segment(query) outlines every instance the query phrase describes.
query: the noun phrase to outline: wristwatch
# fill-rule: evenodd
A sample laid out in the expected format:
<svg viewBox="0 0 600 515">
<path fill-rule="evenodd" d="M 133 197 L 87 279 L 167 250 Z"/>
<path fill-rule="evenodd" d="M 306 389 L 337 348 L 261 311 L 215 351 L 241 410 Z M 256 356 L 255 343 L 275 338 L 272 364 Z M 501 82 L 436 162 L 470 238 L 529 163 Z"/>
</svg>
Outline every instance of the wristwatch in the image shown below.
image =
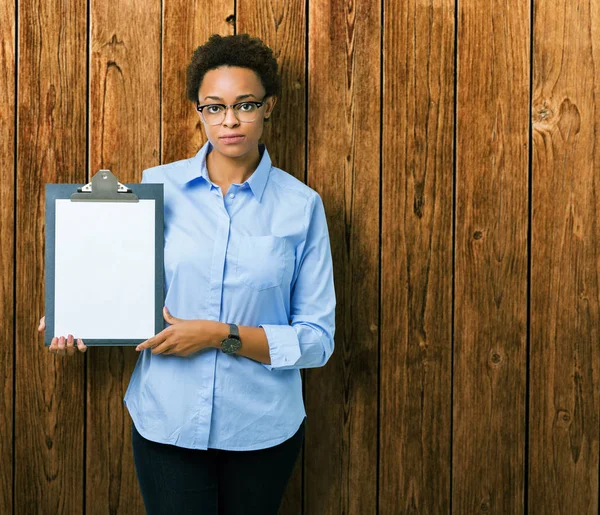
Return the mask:
<svg viewBox="0 0 600 515">
<path fill-rule="evenodd" d="M 221 341 L 221 350 L 226 354 L 232 354 L 238 351 L 241 347 L 241 340 L 239 334 L 238 325 L 229 323 L 229 334 L 226 338 Z"/>
</svg>

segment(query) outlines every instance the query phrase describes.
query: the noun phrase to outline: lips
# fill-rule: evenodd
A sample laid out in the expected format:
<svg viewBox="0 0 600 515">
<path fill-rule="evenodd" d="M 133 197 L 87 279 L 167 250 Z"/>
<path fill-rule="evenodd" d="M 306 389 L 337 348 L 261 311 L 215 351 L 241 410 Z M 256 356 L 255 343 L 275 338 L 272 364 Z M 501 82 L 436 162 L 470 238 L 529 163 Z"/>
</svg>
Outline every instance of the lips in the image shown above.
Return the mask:
<svg viewBox="0 0 600 515">
<path fill-rule="evenodd" d="M 244 139 L 245 135 L 232 135 L 230 136 L 223 136 L 219 138 L 220 140 L 226 144 L 232 144 L 240 142 Z"/>
</svg>

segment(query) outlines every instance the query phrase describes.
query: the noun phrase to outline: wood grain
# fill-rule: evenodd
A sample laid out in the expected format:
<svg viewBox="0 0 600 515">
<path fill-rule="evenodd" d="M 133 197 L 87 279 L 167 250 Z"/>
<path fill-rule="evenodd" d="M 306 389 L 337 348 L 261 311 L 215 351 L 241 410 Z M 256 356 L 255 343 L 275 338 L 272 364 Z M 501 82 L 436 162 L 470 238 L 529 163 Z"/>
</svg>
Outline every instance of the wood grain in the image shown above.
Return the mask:
<svg viewBox="0 0 600 515">
<path fill-rule="evenodd" d="M 379 2 L 348 2 L 317 0 L 309 3 L 308 120 L 308 184 L 321 194 L 326 210 L 333 254 L 337 304 L 335 351 L 325 367 L 306 371 L 306 394 L 307 424 L 305 462 L 305 514 L 373 513 L 377 497 L 377 487 L 379 289 L 380 99 L 380 73 L 381 7 Z"/>
<path fill-rule="evenodd" d="M 558 513 L 598 514 L 599 368 L 600 230 L 598 225 L 600 209 L 600 51 L 600 3 L 589 0 L 574 2 L 563 0 L 547 0 L 535 3 L 534 24 L 534 79 L 532 112 L 533 126 L 533 188 L 531 310 L 531 374 L 529 493 L 529 512 L 533 514 Z"/>
<path fill-rule="evenodd" d="M 441 514 L 450 512 L 451 380 L 452 346 L 452 199 L 454 72 L 454 1 L 440 0 L 425 3 L 412 0 L 408 2 L 394 1 L 385 8 L 395 16 L 385 16 L 384 39 L 385 66 L 383 80 L 384 87 L 382 203 L 381 365 L 380 466 L 379 508 L 382 514 L 411 513 Z"/>
<path fill-rule="evenodd" d="M 306 7 L 303 1 L 295 0 L 280 4 L 264 0 L 257 1 L 239 0 L 237 4 L 236 32 L 259 36 L 262 41 L 273 50 L 282 79 L 282 91 L 269 122 L 265 123 L 261 140 L 268 149 L 273 165 L 286 171 L 300 180 L 305 181 L 306 160 L 305 155 L 306 144 L 305 129 L 306 118 L 305 111 L 306 78 L 305 74 L 306 60 L 305 49 L 306 27 Z M 298 459 L 288 485 L 280 510 L 280 515 L 302 515 L 304 448 L 302 454 Z M 304 385 L 306 376 L 305 371 L 301 371 Z"/>
<path fill-rule="evenodd" d="M 305 446 L 287 489 L 280 514 L 515 513 L 597 513 L 599 508 L 600 328 L 600 150 L 600 1 L 460 2 L 453 0 L 326 1 L 170 0 L 65 1 L 5 0 L 0 6 L 0 342 L 0 513 L 144 513 L 132 456 L 129 415 L 122 401 L 138 356 L 132 348 L 89 348 L 87 354 L 65 358 L 49 355 L 36 328 L 44 309 L 44 189 L 46 183 L 84 183 L 100 168 L 110 168 L 122 182 L 139 182 L 143 168 L 192 156 L 207 139 L 190 102 L 185 97 L 185 71 L 194 49 L 213 33 L 257 35 L 276 52 L 284 89 L 263 136 L 274 164 L 315 188 L 324 200 L 332 243 L 337 303 L 336 350 L 325 368 L 302 371 L 308 417 Z"/>
<path fill-rule="evenodd" d="M 459 2 L 458 7 L 456 198 L 454 371 L 452 508 L 454 512 L 496 514 L 523 513 L 524 492 L 527 287 L 528 155 L 530 55 L 530 4 L 516 0 L 504 2 Z"/>
<path fill-rule="evenodd" d="M 164 0 L 162 75 L 162 162 L 167 163 L 194 156 L 207 140 L 200 120 L 193 105 L 186 97 L 186 71 L 194 50 L 203 43 L 214 33 L 225 35 L 233 34 L 235 29 L 235 2 L 231 0 L 216 0 L 209 2 L 203 2 L 199 0 Z"/>
<path fill-rule="evenodd" d="M 84 3 L 59 0 L 50 3 L 37 0 L 20 0 L 19 5 L 18 47 L 19 51 L 16 239 L 16 314 L 15 469 L 15 513 L 58 513 L 71 514 L 80 512 L 83 504 L 84 448 L 84 357 L 80 353 L 68 358 L 49 354 L 37 330 L 40 317 L 44 314 L 45 183 L 82 183 L 85 179 L 86 139 L 86 7 Z"/>
<path fill-rule="evenodd" d="M 160 89 L 161 1 L 123 0 L 111 3 L 93 0 L 91 6 L 90 140 L 90 174 L 95 174 L 100 169 L 110 169 L 122 183 L 141 182 L 142 169 L 159 164 L 160 126 Z M 131 444 L 131 418 L 123 403 L 123 398 L 138 356 L 133 347 L 90 348 L 88 361 L 87 452 L 86 513 L 109 513 L 144 514 L 144 508 L 136 477 Z"/>
<path fill-rule="evenodd" d="M 16 44 L 15 17 L 15 1 L 8 0 L 0 4 L 0 182 L 0 238 L 2 244 L 0 248 L 0 318 L 4 322 L 0 324 L 0 340 L 3 346 L 0 356 L 0 424 L 3 436 L 0 440 L 0 513 L 13 513 L 13 440 L 14 390 L 13 386 L 14 344 L 13 316 L 14 288 L 14 216 L 15 204 L 14 200 L 15 186 L 14 176 L 15 156 L 15 72 L 16 68 L 15 51 Z"/>
</svg>

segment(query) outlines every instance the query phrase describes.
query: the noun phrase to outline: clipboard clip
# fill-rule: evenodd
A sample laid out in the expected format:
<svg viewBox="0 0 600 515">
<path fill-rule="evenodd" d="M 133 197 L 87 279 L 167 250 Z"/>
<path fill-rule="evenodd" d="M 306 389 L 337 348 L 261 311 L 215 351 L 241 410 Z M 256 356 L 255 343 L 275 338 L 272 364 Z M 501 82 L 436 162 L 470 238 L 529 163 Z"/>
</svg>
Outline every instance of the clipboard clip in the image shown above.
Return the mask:
<svg viewBox="0 0 600 515">
<path fill-rule="evenodd" d="M 96 202 L 139 202 L 138 196 L 129 188 L 117 181 L 116 176 L 109 170 L 100 170 L 92 177 L 92 181 L 84 186 L 77 189 L 77 192 L 72 194 L 70 198 L 71 202 L 83 202 L 87 201 Z"/>
</svg>

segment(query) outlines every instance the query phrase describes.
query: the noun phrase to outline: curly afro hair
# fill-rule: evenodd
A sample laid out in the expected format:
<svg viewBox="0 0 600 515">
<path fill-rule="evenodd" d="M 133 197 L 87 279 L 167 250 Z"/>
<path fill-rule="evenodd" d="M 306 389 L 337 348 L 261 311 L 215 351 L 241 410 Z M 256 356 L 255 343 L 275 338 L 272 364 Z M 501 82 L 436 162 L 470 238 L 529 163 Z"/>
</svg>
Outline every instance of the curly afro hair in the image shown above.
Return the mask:
<svg viewBox="0 0 600 515">
<path fill-rule="evenodd" d="M 273 54 L 272 49 L 265 45 L 263 41 L 256 37 L 252 37 L 248 34 L 240 34 L 225 36 L 213 33 L 206 43 L 196 48 L 187 69 L 187 83 L 186 88 L 187 98 L 195 104 L 198 99 L 198 92 L 205 74 L 211 70 L 223 66 L 236 66 L 250 69 L 256 72 L 260 79 L 266 92 L 266 96 L 279 96 L 281 92 L 281 80 L 278 70 L 278 64 Z"/>
</svg>

